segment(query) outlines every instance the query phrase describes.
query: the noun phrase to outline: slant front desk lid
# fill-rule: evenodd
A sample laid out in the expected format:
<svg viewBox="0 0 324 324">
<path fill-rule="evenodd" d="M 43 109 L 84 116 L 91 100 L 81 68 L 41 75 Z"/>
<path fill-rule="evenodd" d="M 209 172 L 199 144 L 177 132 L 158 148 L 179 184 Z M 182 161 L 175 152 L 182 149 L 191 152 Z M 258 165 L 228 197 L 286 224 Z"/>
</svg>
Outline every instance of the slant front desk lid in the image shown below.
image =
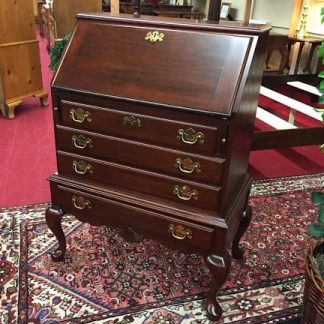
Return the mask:
<svg viewBox="0 0 324 324">
<path fill-rule="evenodd" d="M 158 17 L 135 18 L 130 15 L 111 16 L 107 14 L 98 15 L 80 14 L 72 38 L 54 78 L 52 87 L 139 101 L 194 110 L 220 113 L 226 115 L 230 115 L 239 87 L 243 86 L 249 71 L 259 36 L 269 30 L 269 26 L 222 25 L 215 23 L 200 23 L 184 19 L 165 19 Z"/>
</svg>

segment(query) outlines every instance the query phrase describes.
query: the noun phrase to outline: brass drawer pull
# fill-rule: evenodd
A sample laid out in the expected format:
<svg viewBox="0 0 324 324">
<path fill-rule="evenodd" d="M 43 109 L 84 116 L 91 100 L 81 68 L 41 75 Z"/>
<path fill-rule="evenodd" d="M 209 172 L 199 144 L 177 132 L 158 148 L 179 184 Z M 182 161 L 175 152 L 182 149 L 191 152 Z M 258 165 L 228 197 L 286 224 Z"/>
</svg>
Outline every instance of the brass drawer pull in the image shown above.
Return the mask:
<svg viewBox="0 0 324 324">
<path fill-rule="evenodd" d="M 196 173 L 200 173 L 201 171 L 201 166 L 199 162 L 193 162 L 190 158 L 180 159 L 182 158 L 177 158 L 176 161 L 175 166 L 177 169 L 178 167 L 181 172 L 189 174 L 196 172 Z"/>
<path fill-rule="evenodd" d="M 75 147 L 79 149 L 85 149 L 87 147 L 93 147 L 91 139 L 86 137 L 82 135 L 73 135 L 72 138 L 72 142 L 74 146 Z"/>
<path fill-rule="evenodd" d="M 192 190 L 186 185 L 183 186 L 175 185 L 173 190 L 173 194 L 177 195 L 178 198 L 187 201 L 191 199 L 197 200 L 198 198 L 198 191 L 194 189 Z"/>
<path fill-rule="evenodd" d="M 85 121 L 90 122 L 88 123 L 92 122 L 92 120 L 90 112 L 86 111 L 85 111 L 81 108 L 73 109 L 75 108 L 71 109 L 70 110 L 70 119 L 71 119 L 75 122 L 79 123 L 83 123 Z"/>
<path fill-rule="evenodd" d="M 91 173 L 93 172 L 93 168 L 91 164 L 88 164 L 82 160 L 78 161 L 73 161 L 73 163 L 72 165 L 73 169 L 76 173 L 84 175 L 85 174 L 88 172 Z"/>
<path fill-rule="evenodd" d="M 78 197 L 74 196 L 72 198 L 72 202 L 74 207 L 80 210 L 84 210 L 85 208 L 90 209 L 92 208 L 91 202 L 83 197 L 81 196 Z"/>
<path fill-rule="evenodd" d="M 182 240 L 186 238 L 191 239 L 192 239 L 192 232 L 190 229 L 186 229 L 181 225 L 176 225 L 170 224 L 169 227 L 168 231 L 170 232 L 173 237 L 179 240 Z"/>
<path fill-rule="evenodd" d="M 204 134 L 201 132 L 196 132 L 194 129 L 190 128 L 186 130 L 182 129 L 179 129 L 177 133 L 177 138 L 184 143 L 188 144 L 192 144 L 190 145 L 197 143 L 201 144 L 204 143 Z"/>
<path fill-rule="evenodd" d="M 150 41 L 151 43 L 155 43 L 159 41 L 162 42 L 164 38 L 164 34 L 162 32 L 156 31 L 150 32 L 152 31 L 148 32 L 147 33 L 145 39 L 146 40 Z"/>
<path fill-rule="evenodd" d="M 131 127 L 139 127 L 141 126 L 141 122 L 140 118 L 137 117 L 133 115 L 129 115 L 131 116 L 125 116 L 123 119 L 123 125 L 125 125 Z"/>
</svg>

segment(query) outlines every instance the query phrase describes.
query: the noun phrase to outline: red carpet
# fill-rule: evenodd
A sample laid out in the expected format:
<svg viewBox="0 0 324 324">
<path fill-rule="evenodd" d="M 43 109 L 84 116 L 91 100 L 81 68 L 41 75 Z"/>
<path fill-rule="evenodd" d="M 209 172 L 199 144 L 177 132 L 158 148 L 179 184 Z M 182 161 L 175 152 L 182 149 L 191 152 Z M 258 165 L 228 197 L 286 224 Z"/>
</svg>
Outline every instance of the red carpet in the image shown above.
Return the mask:
<svg viewBox="0 0 324 324">
<path fill-rule="evenodd" d="M 16 119 L 11 120 L 7 120 L 0 116 L 0 207 L 11 206 L 18 206 L 32 203 L 45 202 L 50 201 L 50 196 L 49 185 L 47 181 L 48 176 L 56 171 L 56 161 L 54 145 L 54 135 L 51 106 L 41 108 L 39 99 L 33 98 L 28 98 L 20 105 L 15 110 Z M 52 75 L 48 68 L 49 64 L 49 56 L 46 49 L 46 45 L 44 40 L 40 38 L 41 58 L 42 70 L 44 89 L 48 91 L 49 95 L 49 102 L 51 102 L 50 91 L 50 82 Z"/>
<path fill-rule="evenodd" d="M 39 100 L 32 98 L 28 98 L 15 110 L 16 118 L 12 120 L 5 120 L 1 115 L 0 119 L 0 207 L 17 206 L 50 201 L 50 192 L 47 177 L 56 171 L 56 161 L 54 145 L 54 137 L 51 107 L 40 108 Z M 324 156 L 316 145 L 305 147 L 252 152 L 250 159 L 250 173 L 256 179 L 271 178 L 283 176 L 310 174 L 324 171 Z M 44 40 L 40 38 L 41 59 L 44 88 L 50 92 L 50 82 L 52 75 L 48 68 L 49 64 L 49 58 Z M 279 110 L 283 115 L 287 114 L 284 107 L 273 102 L 259 99 L 271 109 Z M 298 122 L 309 126 L 310 120 L 297 118 Z M 267 126 L 258 121 L 256 127 L 263 129 Z M 300 97 L 300 101 L 306 98 Z"/>
<path fill-rule="evenodd" d="M 49 255 L 58 243 L 44 222 L 45 205 L 22 208 L 0 209 L 0 220 L 3 236 L 0 265 L 3 270 L 0 279 L 4 289 L 0 290 L 3 310 L 0 314 L 0 323 L 5 316 L 14 324 L 19 317 L 23 323 L 93 323 L 98 320 L 102 323 L 209 323 L 201 309 L 201 303 L 210 285 L 210 276 L 201 256 L 195 253 L 186 254 L 167 249 L 153 240 L 145 239 L 139 243 L 128 243 L 122 238 L 117 230 L 80 223 L 73 217 L 64 217 L 63 225 L 68 245 L 67 256 L 64 262 L 52 262 Z M 224 312 L 219 323 L 255 324 L 264 323 L 282 323 L 300 317 L 303 291 L 304 254 L 311 241 L 305 230 L 314 218 L 317 211 L 310 199 L 310 192 L 319 189 L 324 180 L 324 175 L 315 175 L 257 181 L 253 183 L 249 202 L 253 211 L 252 223 L 240 242 L 244 250 L 244 262 L 233 261 L 229 277 L 219 293 L 218 298 Z"/>
</svg>

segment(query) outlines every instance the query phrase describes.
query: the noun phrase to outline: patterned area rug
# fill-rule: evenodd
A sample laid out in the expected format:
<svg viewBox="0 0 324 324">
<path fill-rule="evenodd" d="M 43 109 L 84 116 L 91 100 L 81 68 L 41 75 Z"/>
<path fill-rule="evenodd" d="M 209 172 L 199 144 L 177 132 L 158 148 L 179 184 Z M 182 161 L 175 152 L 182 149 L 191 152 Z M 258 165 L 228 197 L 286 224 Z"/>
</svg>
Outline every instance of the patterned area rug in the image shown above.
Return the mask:
<svg viewBox="0 0 324 324">
<path fill-rule="evenodd" d="M 169 250 L 148 238 L 139 244 L 127 243 L 121 238 L 117 230 L 80 223 L 71 216 L 67 216 L 63 222 L 68 244 L 68 254 L 64 263 L 53 263 L 48 255 L 57 242 L 43 221 L 46 204 L 0 210 L 0 323 L 151 323 L 209 323 L 200 305 L 209 287 L 210 277 L 201 257 L 196 254 L 188 255 Z M 250 200 L 253 211 L 253 217 L 251 225 L 241 242 L 245 250 L 244 262 L 233 261 L 231 273 L 218 298 L 224 311 L 223 316 L 219 323 L 276 323 L 300 317 L 301 310 L 305 251 L 311 242 L 305 231 L 309 223 L 316 218 L 316 210 L 310 200 L 310 191 L 324 187 L 324 174 L 256 181 L 253 185 Z"/>
</svg>

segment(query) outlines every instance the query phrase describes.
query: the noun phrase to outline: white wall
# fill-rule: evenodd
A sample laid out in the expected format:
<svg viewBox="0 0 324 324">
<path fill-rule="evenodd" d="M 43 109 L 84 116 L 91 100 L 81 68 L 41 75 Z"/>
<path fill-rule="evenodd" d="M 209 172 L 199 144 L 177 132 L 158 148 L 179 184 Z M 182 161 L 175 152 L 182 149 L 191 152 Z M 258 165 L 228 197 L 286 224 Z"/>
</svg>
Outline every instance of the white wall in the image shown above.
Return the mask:
<svg viewBox="0 0 324 324">
<path fill-rule="evenodd" d="M 281 32 L 284 33 L 288 31 L 291 21 L 295 0 L 254 0 L 251 19 L 262 20 L 269 22 L 273 27 L 273 31 Z M 324 5 L 324 0 L 309 0 L 309 11 L 307 29 L 308 33 L 315 34 L 324 35 L 324 24 L 321 24 L 320 19 L 320 10 Z M 234 19 L 239 20 L 243 20 L 245 11 L 246 0 L 231 0 L 227 1 L 225 0 L 223 2 L 231 2 L 231 8 L 234 8 L 233 13 L 235 13 Z"/>
<path fill-rule="evenodd" d="M 273 27 L 273 31 L 283 33 L 288 33 L 289 28 L 291 21 L 295 0 L 253 0 L 253 4 L 251 18 L 257 20 L 268 21 Z M 309 17 L 307 27 L 307 31 L 312 34 L 324 35 L 324 24 L 321 24 L 320 19 L 320 10 L 324 5 L 324 0 L 309 0 L 310 4 L 309 9 Z M 235 20 L 243 20 L 245 12 L 246 0 L 224 0 L 221 2 L 227 2 L 231 3 L 231 13 Z M 200 11 L 204 12 L 208 7 L 209 0 L 187 0 Z"/>
<path fill-rule="evenodd" d="M 255 0 L 253 9 L 252 14 L 252 18 L 255 19 L 263 20 L 269 23 L 274 27 L 284 28 L 288 31 L 290 24 L 295 0 L 284 0 L 286 1 L 280 0 Z"/>
<path fill-rule="evenodd" d="M 225 0 L 221 2 L 226 2 L 231 3 L 231 8 L 235 9 L 230 12 L 233 13 L 233 18 L 236 20 L 243 20 L 244 16 L 245 10 L 246 1 L 244 0 L 231 0 L 227 1 Z"/>
<path fill-rule="evenodd" d="M 321 20 L 320 11 L 323 6 L 324 8 L 324 1 L 314 0 L 310 0 L 310 4 L 308 17 L 308 21 L 306 29 L 306 31 L 313 34 L 317 34 L 324 35 L 324 24 L 321 24 Z"/>
</svg>

